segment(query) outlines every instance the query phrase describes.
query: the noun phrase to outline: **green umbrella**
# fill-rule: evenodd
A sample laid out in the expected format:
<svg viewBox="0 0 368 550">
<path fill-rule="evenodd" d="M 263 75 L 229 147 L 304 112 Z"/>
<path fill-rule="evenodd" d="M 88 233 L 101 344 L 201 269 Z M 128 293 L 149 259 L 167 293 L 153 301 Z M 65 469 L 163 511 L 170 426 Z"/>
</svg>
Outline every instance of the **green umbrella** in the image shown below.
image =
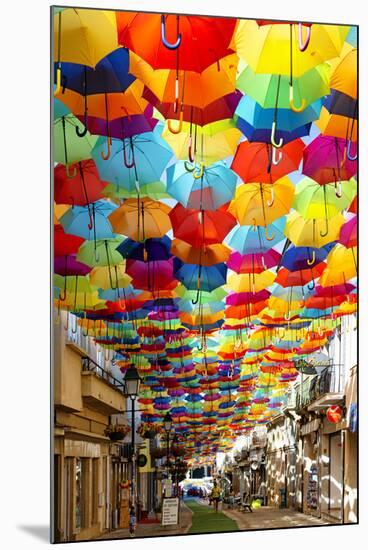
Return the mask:
<svg viewBox="0 0 368 550">
<path fill-rule="evenodd" d="M 253 99 L 264 108 L 275 108 L 276 102 L 278 108 L 290 108 L 290 97 L 289 99 L 290 80 L 289 76 L 282 76 L 271 74 L 262 74 L 254 73 L 249 65 L 239 76 L 237 80 L 237 88 Z M 294 101 L 296 105 L 300 105 L 304 97 L 306 107 L 311 104 L 321 97 L 330 93 L 329 80 L 329 66 L 325 63 L 318 66 L 308 71 L 301 76 L 293 79 Z"/>
<path fill-rule="evenodd" d="M 227 293 L 221 286 L 210 292 L 201 291 L 201 303 L 205 304 L 209 302 L 214 302 L 221 301 L 225 297 Z M 186 289 L 183 285 L 179 285 L 175 290 L 176 294 L 183 300 L 195 300 L 197 296 L 197 290 L 190 290 Z"/>
<path fill-rule="evenodd" d="M 67 169 L 67 173 L 72 178 L 75 174 L 69 174 L 69 165 L 87 159 L 91 158 L 91 151 L 95 144 L 99 136 L 92 136 L 88 131 L 84 137 L 79 137 L 76 133 L 75 128 L 81 126 L 80 121 L 70 113 L 55 120 L 54 125 L 53 155 L 54 161 L 66 165 Z M 74 170 L 76 174 L 76 166 Z"/>
<path fill-rule="evenodd" d="M 166 186 L 162 181 L 157 181 L 140 186 L 139 192 L 141 198 L 148 197 L 154 200 L 159 200 L 163 198 L 171 198 L 169 194 L 166 193 Z M 104 188 L 103 193 L 106 197 L 113 199 L 118 199 L 137 198 L 137 190 L 135 189 L 131 191 L 128 190 L 122 186 L 110 184 Z"/>
<path fill-rule="evenodd" d="M 111 239 L 96 240 L 96 249 L 94 241 L 86 241 L 79 249 L 77 256 L 78 260 L 90 266 L 109 266 L 109 267 L 117 265 L 123 262 L 123 259 L 121 255 L 116 249 L 122 242 L 126 238 L 122 236 Z"/>
<path fill-rule="evenodd" d="M 357 182 L 353 177 L 348 181 L 341 182 L 341 189 L 338 190 L 335 183 L 330 183 L 322 185 L 307 177 L 301 180 L 297 185 L 292 207 L 296 210 L 306 219 L 320 219 L 325 218 L 326 224 L 326 231 L 328 232 L 328 220 L 335 216 L 349 206 L 357 192 Z M 325 232 L 321 236 L 328 233 Z"/>
</svg>

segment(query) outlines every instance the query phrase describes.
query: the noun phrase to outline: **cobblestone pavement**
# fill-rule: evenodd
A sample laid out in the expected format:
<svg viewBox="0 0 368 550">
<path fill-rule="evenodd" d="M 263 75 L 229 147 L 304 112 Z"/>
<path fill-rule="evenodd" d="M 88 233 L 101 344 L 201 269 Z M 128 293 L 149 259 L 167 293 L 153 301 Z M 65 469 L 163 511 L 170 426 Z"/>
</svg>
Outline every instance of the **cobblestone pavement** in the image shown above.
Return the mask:
<svg viewBox="0 0 368 550">
<path fill-rule="evenodd" d="M 327 525 L 331 522 L 324 520 L 289 509 L 281 509 L 274 507 L 269 507 L 265 506 L 255 510 L 252 512 L 245 512 L 223 508 L 222 512 L 230 518 L 236 521 L 240 530 L 264 529 L 271 528 L 297 527 L 302 526 L 312 526 Z"/>
</svg>

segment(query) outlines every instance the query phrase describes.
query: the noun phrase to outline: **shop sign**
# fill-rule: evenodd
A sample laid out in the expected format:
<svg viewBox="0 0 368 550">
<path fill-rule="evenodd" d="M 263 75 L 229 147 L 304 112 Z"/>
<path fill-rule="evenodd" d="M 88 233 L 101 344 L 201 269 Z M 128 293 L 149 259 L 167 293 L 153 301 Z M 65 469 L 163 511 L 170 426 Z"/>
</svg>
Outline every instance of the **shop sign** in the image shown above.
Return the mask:
<svg viewBox="0 0 368 550">
<path fill-rule="evenodd" d="M 351 432 L 356 432 L 357 430 L 357 415 L 358 417 L 357 403 L 351 403 L 349 410 L 349 426 L 348 426 Z"/>
<path fill-rule="evenodd" d="M 178 525 L 179 499 L 175 497 L 176 498 L 164 498 L 162 506 L 162 525 Z"/>
<path fill-rule="evenodd" d="M 327 410 L 326 416 L 328 421 L 335 424 L 339 423 L 342 420 L 343 412 L 340 406 L 336 405 L 332 405 L 334 406 L 330 406 Z"/>
</svg>

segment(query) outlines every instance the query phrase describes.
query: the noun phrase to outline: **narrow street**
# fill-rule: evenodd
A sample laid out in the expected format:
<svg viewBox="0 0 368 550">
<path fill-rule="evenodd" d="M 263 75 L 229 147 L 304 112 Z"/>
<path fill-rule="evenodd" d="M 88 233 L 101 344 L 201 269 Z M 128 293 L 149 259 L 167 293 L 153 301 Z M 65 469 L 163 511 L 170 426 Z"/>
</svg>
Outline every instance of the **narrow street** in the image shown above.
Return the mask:
<svg viewBox="0 0 368 550">
<path fill-rule="evenodd" d="M 228 508 L 224 506 L 216 513 L 213 508 L 205 500 L 197 499 L 186 499 L 181 503 L 179 521 L 179 526 L 162 526 L 159 522 L 139 523 L 136 530 L 135 538 L 190 534 L 200 534 L 269 529 L 299 527 L 306 527 L 331 524 L 331 521 L 324 520 L 289 509 L 278 509 L 274 507 L 265 506 L 250 513 Z M 104 540 L 129 538 L 129 529 L 119 529 L 98 538 Z"/>
</svg>

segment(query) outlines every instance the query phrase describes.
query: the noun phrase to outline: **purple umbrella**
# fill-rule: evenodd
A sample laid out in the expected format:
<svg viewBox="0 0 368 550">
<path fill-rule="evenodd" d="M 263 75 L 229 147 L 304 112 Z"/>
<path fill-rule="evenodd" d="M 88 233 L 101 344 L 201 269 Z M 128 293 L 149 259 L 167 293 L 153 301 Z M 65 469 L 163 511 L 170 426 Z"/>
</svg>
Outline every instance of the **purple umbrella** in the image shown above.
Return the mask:
<svg viewBox="0 0 368 550">
<path fill-rule="evenodd" d="M 329 136 L 324 136 L 320 135 L 305 148 L 303 155 L 303 168 L 302 172 L 320 184 L 324 184 L 348 180 L 357 173 L 357 164 L 356 160 L 350 160 L 347 153 L 348 143 L 345 139 Z"/>
<path fill-rule="evenodd" d="M 71 276 L 75 275 L 82 276 L 87 275 L 93 268 L 77 260 L 75 254 L 72 255 L 60 256 L 54 256 L 54 273 L 63 276 Z"/>
<path fill-rule="evenodd" d="M 350 214 L 348 220 L 345 222 L 340 231 L 340 236 L 339 241 L 347 248 L 351 248 L 357 245 L 357 216 Z"/>
<path fill-rule="evenodd" d="M 125 116 L 109 121 L 108 130 L 108 135 L 107 130 L 106 119 L 89 116 L 87 123 L 87 129 L 91 134 L 105 136 L 109 135 L 109 137 L 119 139 L 128 138 L 141 133 L 152 132 L 159 120 L 152 118 L 153 110 L 152 106 L 148 105 L 143 114 Z M 84 116 L 78 116 L 79 120 L 84 123 Z"/>
</svg>

